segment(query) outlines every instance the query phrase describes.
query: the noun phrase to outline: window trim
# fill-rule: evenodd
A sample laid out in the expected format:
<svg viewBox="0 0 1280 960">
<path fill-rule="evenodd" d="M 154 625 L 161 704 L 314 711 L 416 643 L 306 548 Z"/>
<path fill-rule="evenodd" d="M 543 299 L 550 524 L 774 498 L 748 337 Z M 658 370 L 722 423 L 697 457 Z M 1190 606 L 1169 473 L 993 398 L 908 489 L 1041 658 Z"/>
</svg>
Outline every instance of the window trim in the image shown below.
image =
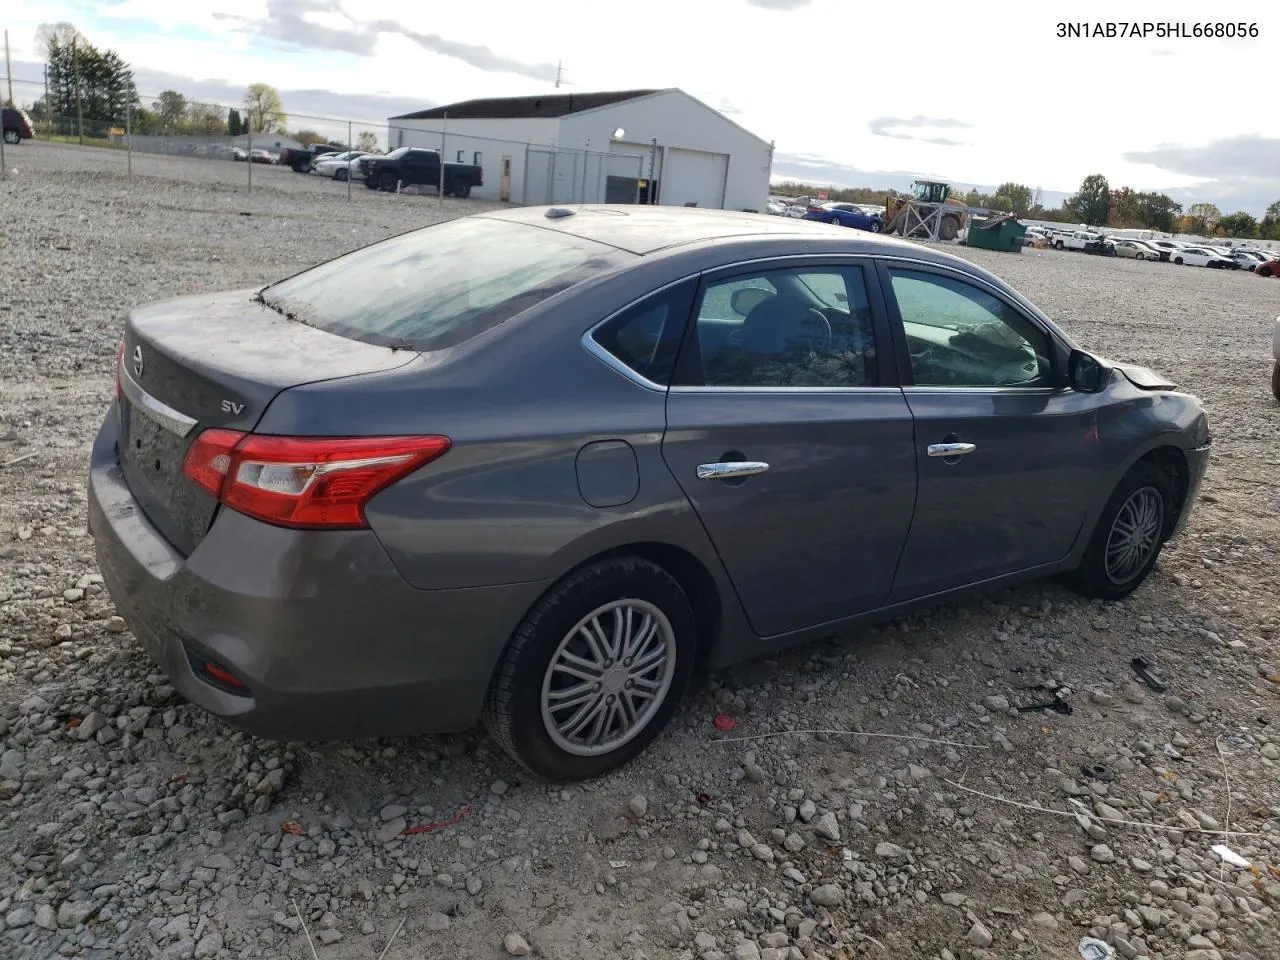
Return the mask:
<svg viewBox="0 0 1280 960">
<path fill-rule="evenodd" d="M 707 289 L 711 284 L 774 270 L 802 270 L 807 267 L 833 269 L 858 269 L 862 274 L 870 310 L 877 363 L 878 384 L 862 386 L 762 386 L 690 384 L 675 382 L 667 389 L 683 394 L 789 393 L 806 395 L 841 394 L 896 393 L 899 388 L 893 364 L 885 360 L 893 355 L 884 300 L 874 259 L 867 255 L 823 255 L 802 254 L 761 258 L 727 264 L 701 272 L 672 377 L 677 382 L 688 361 L 690 340 L 696 335 L 697 319 Z"/>
<path fill-rule="evenodd" d="M 1053 395 L 1064 390 L 1065 354 L 1069 349 L 1051 328 L 1007 295 L 984 279 L 946 265 L 904 258 L 877 258 L 877 273 L 887 309 L 891 318 L 890 327 L 899 382 L 905 393 L 960 393 L 964 395 L 1016 395 L 1020 396 Z M 893 289 L 891 270 L 896 269 L 933 274 L 969 284 L 994 298 L 1016 313 L 1046 337 L 1049 343 L 1050 381 L 1049 386 L 993 386 L 915 385 L 903 321 Z"/>
<path fill-rule="evenodd" d="M 664 385 L 649 379 L 635 370 L 613 354 L 595 339 L 596 333 L 619 317 L 651 299 L 668 293 L 681 285 L 696 281 L 700 274 L 693 273 L 667 283 L 634 299 L 591 326 L 582 336 L 580 342 L 587 352 L 630 381 L 647 390 L 664 393 L 671 389 L 669 385 Z M 683 344 L 690 317 L 686 315 L 683 319 L 684 328 L 680 332 L 680 339 L 672 373 L 679 364 L 679 353 Z"/>
</svg>

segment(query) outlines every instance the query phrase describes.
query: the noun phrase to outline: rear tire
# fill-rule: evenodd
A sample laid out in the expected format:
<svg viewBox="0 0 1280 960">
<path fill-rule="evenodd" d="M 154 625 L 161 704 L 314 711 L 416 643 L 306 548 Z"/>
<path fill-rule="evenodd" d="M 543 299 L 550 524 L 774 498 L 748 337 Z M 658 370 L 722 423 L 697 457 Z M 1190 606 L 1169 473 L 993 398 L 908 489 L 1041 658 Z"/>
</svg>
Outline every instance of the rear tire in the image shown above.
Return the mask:
<svg viewBox="0 0 1280 960">
<path fill-rule="evenodd" d="M 1184 261 L 1182 257 L 1179 256 L 1175 257 L 1173 262 L 1177 265 L 1183 265 Z"/>
<path fill-rule="evenodd" d="M 21 140 L 21 134 L 15 130 L 3 130 L 3 139 L 6 144 L 18 145 Z"/>
<path fill-rule="evenodd" d="M 471 192 L 471 183 L 467 183 L 455 186 L 454 196 L 458 198 L 465 199 L 469 197 Z"/>
<path fill-rule="evenodd" d="M 953 217 L 944 217 L 939 224 L 939 238 L 943 241 L 950 241 L 955 240 L 959 232 L 959 222 Z"/>
<path fill-rule="evenodd" d="M 1149 462 L 1141 461 L 1133 466 L 1120 482 L 1103 509 L 1080 565 L 1068 578 L 1074 588 L 1084 596 L 1114 601 L 1128 596 L 1145 580 L 1158 559 L 1170 522 L 1175 497 L 1167 476 Z"/>
<path fill-rule="evenodd" d="M 1054 248 L 1060 251 L 1064 250 L 1064 242 L 1060 240 L 1054 242 Z"/>
<path fill-rule="evenodd" d="M 492 680 L 483 721 L 493 739 L 518 763 L 540 777 L 561 782 L 591 779 L 620 767 L 644 750 L 668 723 L 683 694 L 693 670 L 697 644 L 696 625 L 690 602 L 678 582 L 661 567 L 635 556 L 625 555 L 593 562 L 569 574 L 540 599 L 517 628 Z M 649 640 L 633 649 L 636 665 L 615 647 L 619 621 L 637 627 L 634 637 L 649 636 Z M 596 709 L 608 719 L 595 744 L 590 742 Z M 582 626 L 597 615 L 603 631 L 587 636 Z M 583 664 L 598 659 L 603 670 L 583 670 Z M 566 701 L 564 693 L 580 683 L 583 689 Z M 574 674 L 554 669 L 557 663 L 572 667 Z M 648 702 L 636 703 L 643 690 L 652 695 Z M 642 663 L 662 653 L 649 667 Z M 575 732 L 574 723 L 585 724 Z"/>
<path fill-rule="evenodd" d="M 1273 275 L 1273 268 L 1265 264 L 1255 269 L 1255 273 L 1259 276 L 1268 278 Z"/>
<path fill-rule="evenodd" d="M 340 182 L 346 182 L 349 178 L 349 172 L 344 169 L 337 169 L 334 174 L 334 179 Z"/>
</svg>

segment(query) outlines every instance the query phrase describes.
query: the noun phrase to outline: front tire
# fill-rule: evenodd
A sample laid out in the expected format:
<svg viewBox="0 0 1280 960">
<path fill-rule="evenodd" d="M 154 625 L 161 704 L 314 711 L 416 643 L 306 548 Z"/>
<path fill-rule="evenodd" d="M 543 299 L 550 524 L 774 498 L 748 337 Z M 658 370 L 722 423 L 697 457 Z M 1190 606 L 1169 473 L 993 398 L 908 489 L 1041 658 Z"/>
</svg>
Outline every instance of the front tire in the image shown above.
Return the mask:
<svg viewBox="0 0 1280 960">
<path fill-rule="evenodd" d="M 334 174 L 334 179 L 340 182 L 346 182 L 349 178 L 349 172 L 344 169 L 337 169 Z"/>
<path fill-rule="evenodd" d="M 21 138 L 21 134 L 15 130 L 5 130 L 3 133 L 3 139 L 5 143 L 15 145 L 20 144 Z"/>
<path fill-rule="evenodd" d="M 1184 265 L 1184 260 L 1181 256 L 1174 257 L 1174 263 L 1177 265 Z"/>
<path fill-rule="evenodd" d="M 1077 591 L 1088 597 L 1115 601 L 1128 596 L 1144 581 L 1157 561 L 1171 523 L 1174 498 L 1167 476 L 1150 463 L 1142 461 L 1134 465 L 1121 481 L 1103 509 L 1080 565 L 1069 578 Z"/>
<path fill-rule="evenodd" d="M 696 625 L 690 602 L 679 583 L 662 568 L 637 556 L 625 555 L 593 562 L 569 574 L 538 601 L 515 632 L 491 683 L 483 721 L 494 740 L 518 763 L 539 776 L 559 783 L 594 778 L 620 767 L 644 750 L 671 719 L 692 674 L 697 643 Z"/>
<path fill-rule="evenodd" d="M 1055 250 L 1063 251 L 1065 246 L 1063 241 L 1059 240 L 1054 243 Z"/>
</svg>

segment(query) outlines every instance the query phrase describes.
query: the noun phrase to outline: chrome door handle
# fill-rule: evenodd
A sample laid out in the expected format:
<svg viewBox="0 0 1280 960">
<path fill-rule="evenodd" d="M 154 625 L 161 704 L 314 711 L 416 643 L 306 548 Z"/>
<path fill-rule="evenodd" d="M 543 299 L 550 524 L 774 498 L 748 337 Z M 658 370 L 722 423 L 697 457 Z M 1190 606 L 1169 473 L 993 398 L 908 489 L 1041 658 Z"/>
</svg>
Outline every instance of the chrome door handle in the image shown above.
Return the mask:
<svg viewBox="0 0 1280 960">
<path fill-rule="evenodd" d="M 733 462 L 711 463 L 698 465 L 696 473 L 699 479 L 731 479 L 751 476 L 763 473 L 769 469 L 769 463 L 753 461 L 735 461 Z"/>
<path fill-rule="evenodd" d="M 927 449 L 928 457 L 949 458 L 970 454 L 976 450 L 976 445 L 971 443 L 957 442 L 930 444 Z"/>
</svg>

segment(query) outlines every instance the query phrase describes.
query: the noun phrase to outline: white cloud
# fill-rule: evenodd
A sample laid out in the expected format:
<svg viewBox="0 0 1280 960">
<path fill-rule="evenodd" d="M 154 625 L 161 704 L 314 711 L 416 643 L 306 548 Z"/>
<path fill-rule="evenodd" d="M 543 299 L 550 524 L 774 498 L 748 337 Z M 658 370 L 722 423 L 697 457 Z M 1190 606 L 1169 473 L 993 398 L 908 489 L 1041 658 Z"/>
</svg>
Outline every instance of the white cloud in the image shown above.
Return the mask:
<svg viewBox="0 0 1280 960">
<path fill-rule="evenodd" d="M 236 84 L 262 80 L 283 88 L 378 93 L 433 102 L 549 91 L 548 66 L 563 60 L 566 91 L 678 85 L 711 104 L 733 103 L 735 121 L 777 144 L 779 152 L 816 155 L 857 170 L 928 169 L 962 182 L 995 183 L 1009 179 L 1069 192 L 1090 172 L 1141 188 L 1190 186 L 1200 180 L 1181 171 L 1127 159 L 1173 140 L 1192 147 L 1252 134 L 1276 134 L 1263 95 L 1280 42 L 1280 26 L 1250 8 L 1208 13 L 1202 2 L 1169 0 L 1143 10 L 1141 19 L 1167 23 L 1258 19 L 1260 36 L 1254 40 L 1057 38 L 1058 20 L 1109 22 L 1136 14 L 1102 0 L 1040 6 L 997 0 L 975 7 L 936 2 L 911 8 L 833 0 L 650 0 L 641 8 L 602 7 L 597 0 L 488 0 L 465 16 L 442 19 L 431 6 L 408 0 L 342 1 L 339 9 L 327 0 L 125 0 L 119 3 L 49 0 L 20 6 L 9 24 L 16 53 L 35 54 L 29 41 L 40 20 L 71 19 L 101 45 L 114 47 L 137 65 L 198 78 L 220 78 Z M 244 20 L 281 23 L 280 10 L 293 11 L 309 30 L 277 30 L 275 44 L 243 31 Z M 1211 95 L 1175 85 L 1216 77 L 1231 80 Z M 280 41 L 334 42 L 350 51 L 291 49 Z M 207 31 L 207 41 L 164 35 L 191 29 Z M 153 34 L 138 33 L 137 20 L 157 24 Z M 899 120 L 872 133 L 877 120 Z M 920 124 L 929 118 L 966 124 Z"/>
</svg>

